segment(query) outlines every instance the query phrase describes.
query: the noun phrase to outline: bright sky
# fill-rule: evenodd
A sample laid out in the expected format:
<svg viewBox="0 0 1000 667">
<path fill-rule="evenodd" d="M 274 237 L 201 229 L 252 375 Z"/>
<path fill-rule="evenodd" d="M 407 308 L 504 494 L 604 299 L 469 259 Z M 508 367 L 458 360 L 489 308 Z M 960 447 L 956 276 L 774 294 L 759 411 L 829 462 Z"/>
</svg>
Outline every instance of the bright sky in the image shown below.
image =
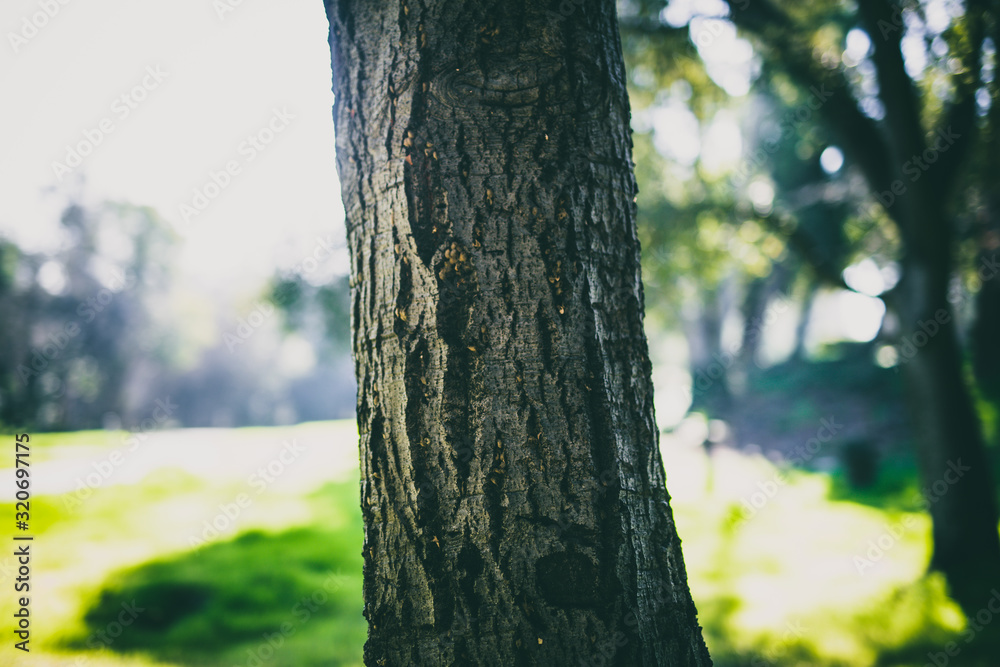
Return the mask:
<svg viewBox="0 0 1000 667">
<path fill-rule="evenodd" d="M 214 292 L 238 291 L 272 274 L 277 265 L 292 266 L 316 248 L 318 238 L 343 244 L 343 213 L 335 167 L 327 23 L 319 0 L 287 0 L 281 3 L 252 0 L 176 0 L 159 4 L 115 0 L 6 0 L 0 8 L 0 86 L 6 101 L 0 126 L 0 231 L 31 251 L 45 248 L 55 236 L 59 210 L 84 177 L 87 201 L 122 200 L 155 207 L 183 236 L 181 262 L 186 277 Z M 660 150 L 689 165 L 700 153 L 708 168 L 720 169 L 738 160 L 743 149 L 736 118 L 722 113 L 701 133 L 691 113 L 680 103 L 658 109 L 653 121 Z M 735 96 L 745 95 L 752 79 L 752 51 L 727 21 L 699 19 L 692 23 L 692 36 L 715 79 Z M 680 25 L 694 15 L 719 16 L 726 12 L 719 0 L 675 0 L 664 19 Z M 869 45 L 855 34 L 856 49 L 861 55 Z M 340 254 L 337 270 L 347 272 L 346 254 Z"/>
<path fill-rule="evenodd" d="M 272 274 L 275 263 L 294 264 L 313 248 L 321 233 L 343 243 L 343 214 L 335 167 L 330 64 L 324 8 L 318 0 L 287 0 L 281 3 L 252 0 L 178 0 L 150 3 L 121 0 L 6 0 L 0 8 L 0 86 L 5 98 L 0 134 L 0 231 L 30 250 L 43 248 L 53 237 L 59 211 L 79 175 L 85 177 L 87 200 L 116 199 L 154 207 L 183 234 L 182 267 L 187 275 L 223 288 Z M 78 159 L 67 154 L 70 146 L 89 154 Z"/>
</svg>

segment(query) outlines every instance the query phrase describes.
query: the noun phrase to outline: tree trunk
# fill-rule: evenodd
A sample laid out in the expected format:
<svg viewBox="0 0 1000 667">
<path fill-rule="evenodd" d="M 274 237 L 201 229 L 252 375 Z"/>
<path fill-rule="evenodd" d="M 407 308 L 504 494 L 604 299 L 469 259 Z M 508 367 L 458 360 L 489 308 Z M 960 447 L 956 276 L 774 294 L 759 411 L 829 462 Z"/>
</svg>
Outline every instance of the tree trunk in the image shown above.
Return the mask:
<svg viewBox="0 0 1000 667">
<path fill-rule="evenodd" d="M 728 301 L 724 295 L 725 285 L 704 290 L 696 316 L 689 318 L 685 317 L 684 326 L 690 357 L 690 367 L 692 379 L 692 394 L 691 411 L 704 411 L 711 419 L 728 419 L 732 410 L 732 397 L 729 374 L 736 360 L 733 350 L 723 350 L 722 332 Z"/>
<path fill-rule="evenodd" d="M 976 269 L 981 278 L 979 291 L 975 297 L 975 318 L 970 334 L 970 340 L 974 373 L 980 390 L 986 399 L 990 401 L 995 409 L 1000 410 L 1000 279 L 997 275 L 997 265 L 1000 252 L 1000 220 L 996 220 L 993 228 L 985 233 L 987 246 L 980 248 Z"/>
<path fill-rule="evenodd" d="M 995 484 L 980 422 L 963 369 L 963 358 L 953 311 L 947 299 L 947 284 L 950 271 L 946 253 L 939 253 L 939 258 L 920 263 L 915 256 L 905 261 L 898 297 L 902 322 L 907 324 L 900 347 L 918 431 L 918 450 L 924 487 L 923 492 L 933 524 L 933 554 L 930 567 L 945 574 L 953 597 L 968 613 L 976 613 L 987 603 L 992 588 L 1000 584 L 1000 542 Z"/>
<path fill-rule="evenodd" d="M 796 326 L 794 352 L 793 350 L 792 359 L 800 361 L 807 361 L 808 353 L 806 348 L 810 322 L 819 288 L 818 281 L 814 279 L 810 279 L 806 286 L 799 320 Z"/>
<path fill-rule="evenodd" d="M 975 298 L 975 317 L 970 336 L 973 367 L 978 386 L 996 410 L 1000 411 L 1000 276 L 998 272 L 998 260 L 1000 256 L 1000 135 L 1000 111 L 995 104 L 991 110 L 992 133 L 986 145 L 987 162 L 981 173 L 981 187 L 985 200 L 979 212 L 977 228 L 979 247 L 976 268 L 979 290 Z"/>
<path fill-rule="evenodd" d="M 344 1 L 327 3 L 333 59 L 338 166 L 346 211 L 352 270 L 353 344 L 356 364 L 365 534 L 364 598 L 369 630 L 364 659 L 368 665 L 710 665 L 687 582 L 660 459 L 645 338 L 625 79 L 613 2 L 562 3 L 565 15 L 526 1 Z"/>
</svg>

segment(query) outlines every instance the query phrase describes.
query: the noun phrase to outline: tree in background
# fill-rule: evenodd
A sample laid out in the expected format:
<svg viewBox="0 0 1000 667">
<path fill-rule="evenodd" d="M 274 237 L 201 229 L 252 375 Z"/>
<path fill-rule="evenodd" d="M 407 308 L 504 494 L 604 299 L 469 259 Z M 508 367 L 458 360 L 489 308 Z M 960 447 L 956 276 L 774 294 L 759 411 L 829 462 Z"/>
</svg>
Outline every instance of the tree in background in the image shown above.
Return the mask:
<svg viewBox="0 0 1000 667">
<path fill-rule="evenodd" d="M 0 274 L 0 311 L 5 312 L 0 359 L 0 423 L 44 429 L 92 428 L 105 426 L 105 416 L 112 417 L 112 425 L 133 410 L 127 386 L 131 373 L 143 358 L 155 358 L 166 344 L 157 326 L 154 303 L 168 285 L 172 235 L 151 209 L 110 202 L 92 210 L 73 202 L 62 213 L 59 245 L 52 253 L 26 253 L 9 241 L 3 241 Z"/>
<path fill-rule="evenodd" d="M 977 292 L 973 352 L 979 387 L 971 386 L 964 369 L 971 352 L 959 333 L 953 288 L 955 276 L 972 274 L 996 262 L 995 181 L 998 89 L 995 73 L 999 10 L 996 2 L 896 4 L 887 0 L 861 0 L 856 6 L 835 2 L 792 3 L 754 0 L 730 3 L 717 14 L 754 36 L 767 80 L 776 96 L 810 103 L 824 135 L 844 152 L 848 175 L 858 174 L 870 195 L 852 188 L 849 202 L 858 212 L 831 216 L 815 229 L 854 245 L 847 253 L 828 243 L 801 244 L 793 233 L 788 239 L 819 278 L 844 287 L 843 264 L 880 233 L 896 239 L 898 247 L 882 253 L 898 263 L 900 280 L 880 296 L 899 322 L 896 338 L 910 389 L 924 485 L 953 479 L 960 464 L 963 477 L 930 503 L 934 540 L 932 567 L 945 573 L 956 599 L 968 610 L 979 609 L 1000 569 L 1000 543 L 994 479 L 973 394 L 979 389 L 994 397 L 997 287 L 989 283 Z M 825 174 L 775 172 L 774 157 L 782 144 L 802 136 L 805 127 L 792 123 L 755 146 L 763 160 L 748 156 L 749 168 L 771 169 L 781 187 L 778 196 L 801 222 L 809 213 L 801 195 L 824 184 Z M 661 19 L 664 2 L 634 5 L 625 30 L 676 41 L 677 29 Z"/>
<path fill-rule="evenodd" d="M 387 3 L 371 1 L 327 3 L 333 61 L 338 164 L 346 211 L 352 271 L 352 309 L 365 527 L 365 613 L 370 626 L 366 664 L 557 664 L 708 665 L 664 484 L 645 339 L 625 80 L 614 3 L 464 2 Z"/>
<path fill-rule="evenodd" d="M 236 299 L 185 283 L 175 270 L 180 240 L 153 209 L 115 202 L 87 205 L 72 202 L 63 210 L 52 247 L 28 253 L 10 240 L 0 240 L 0 316 L 6 324 L 0 334 L 0 424 L 14 428 L 54 430 L 139 428 L 160 405 L 170 405 L 170 412 L 157 425 L 212 426 L 262 425 L 347 417 L 353 413 L 354 389 L 347 346 L 349 328 L 346 278 L 314 286 L 294 272 L 275 280 L 263 293 L 251 285 Z"/>
</svg>

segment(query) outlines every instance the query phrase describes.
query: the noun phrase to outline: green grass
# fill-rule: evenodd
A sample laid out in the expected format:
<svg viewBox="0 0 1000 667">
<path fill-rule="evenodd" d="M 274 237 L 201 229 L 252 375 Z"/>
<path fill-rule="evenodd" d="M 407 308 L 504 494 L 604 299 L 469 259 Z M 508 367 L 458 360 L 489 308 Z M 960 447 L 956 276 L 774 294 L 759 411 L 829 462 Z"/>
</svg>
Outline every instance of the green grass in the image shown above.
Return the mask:
<svg viewBox="0 0 1000 667">
<path fill-rule="evenodd" d="M 365 624 L 360 612 L 361 580 L 359 525 L 350 524 L 335 532 L 307 526 L 276 533 L 249 531 L 230 541 L 220 542 L 171 558 L 153 561 L 117 574 L 98 591 L 83 618 L 88 634 L 67 639 L 66 647 L 80 649 L 112 639 L 96 633 L 113 625 L 129 603 L 141 610 L 111 646 L 120 651 L 144 651 L 160 659 L 190 664 L 238 664 L 248 662 L 251 655 L 264 653 L 272 666 L 359 664 L 358 651 L 365 638 Z M 324 497 L 342 501 L 344 485 L 337 485 Z"/>
<path fill-rule="evenodd" d="M 33 463 L 40 463 L 46 461 L 57 460 L 71 450 L 77 454 L 85 450 L 95 455 L 99 452 L 104 451 L 121 444 L 122 440 L 128 437 L 128 433 L 123 431 L 114 431 L 94 430 L 92 431 L 79 431 L 71 433 L 30 433 L 31 459 Z M 2 461 L 2 467 L 12 467 L 13 463 L 12 459 Z"/>
<path fill-rule="evenodd" d="M 750 499 L 780 471 L 764 459 L 723 450 L 713 459 L 711 491 L 706 489 L 710 465 L 699 451 L 665 452 L 671 492 L 691 585 L 716 665 L 819 665 L 832 666 L 903 665 L 924 666 L 918 655 L 899 660 L 896 655 L 904 648 L 949 641 L 963 628 L 963 617 L 957 606 L 948 599 L 941 578 L 922 576 L 928 555 L 929 521 L 923 514 L 877 509 L 865 504 L 831 499 L 833 481 L 824 474 L 786 471 L 785 483 L 750 517 L 741 501 Z M 870 543 L 889 533 L 893 543 L 869 560 Z M 671 478 L 670 469 L 685 471 Z"/>
<path fill-rule="evenodd" d="M 361 530 L 356 467 L 346 464 L 326 474 L 325 463 L 303 458 L 260 494 L 248 485 L 243 464 L 251 471 L 270 444 L 294 437 L 310 444 L 310 453 L 330 448 L 339 461 L 356 461 L 355 431 L 350 421 L 270 429 L 221 430 L 200 434 L 224 450 L 226 469 L 169 466 L 152 469 L 135 483 L 112 479 L 81 501 L 71 486 L 63 492 L 32 498 L 34 632 L 31 655 L 16 655 L 9 643 L 3 646 L 0 664 L 109 666 L 256 665 L 255 659 L 272 666 L 360 665 L 365 632 L 361 598 Z M 995 666 L 984 637 L 964 642 L 965 618 L 949 599 L 940 577 L 923 575 L 929 551 L 929 519 L 908 503 L 915 485 L 906 466 L 890 470 L 879 486 L 858 496 L 847 487 L 837 473 L 788 472 L 770 495 L 756 496 L 780 471 L 764 459 L 719 449 L 710 461 L 699 449 L 665 437 L 663 446 L 672 500 L 692 588 L 715 664 L 721 667 L 774 665 L 923 667 L 950 640 L 963 651 L 948 664 Z M 33 438 L 32 461 L 83 465 L 119 446 L 122 438 L 89 432 Z M 253 501 L 215 534 L 205 534 L 205 524 L 219 518 L 241 493 Z M 129 605 L 142 609 L 107 647 L 100 633 L 110 633 Z M 191 441 L 196 432 L 163 433 L 157 447 Z M 11 618 L 13 595 L 0 596 L 0 614 Z M 892 543 L 866 565 L 872 543 L 888 541 Z M 10 585 L 11 558 L 0 559 L 5 587 Z M 749 518 L 742 501 L 766 499 Z M 31 470 L 39 478 L 57 469 L 38 465 Z"/>
</svg>

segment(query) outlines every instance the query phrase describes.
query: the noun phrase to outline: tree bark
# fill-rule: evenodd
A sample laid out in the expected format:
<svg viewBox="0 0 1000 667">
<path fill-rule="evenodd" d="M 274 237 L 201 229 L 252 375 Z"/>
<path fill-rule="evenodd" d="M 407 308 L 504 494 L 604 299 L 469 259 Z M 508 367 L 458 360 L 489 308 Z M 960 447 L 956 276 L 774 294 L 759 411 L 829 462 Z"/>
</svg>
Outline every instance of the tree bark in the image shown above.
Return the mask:
<svg viewBox="0 0 1000 667">
<path fill-rule="evenodd" d="M 659 454 L 643 316 L 627 96 L 613 1 L 543 5 L 529 1 L 328 1 L 333 62 L 338 166 L 346 212 L 352 267 L 353 344 L 356 364 L 365 536 L 364 597 L 369 629 L 364 658 L 368 665 L 710 665 L 689 590 Z"/>
</svg>

